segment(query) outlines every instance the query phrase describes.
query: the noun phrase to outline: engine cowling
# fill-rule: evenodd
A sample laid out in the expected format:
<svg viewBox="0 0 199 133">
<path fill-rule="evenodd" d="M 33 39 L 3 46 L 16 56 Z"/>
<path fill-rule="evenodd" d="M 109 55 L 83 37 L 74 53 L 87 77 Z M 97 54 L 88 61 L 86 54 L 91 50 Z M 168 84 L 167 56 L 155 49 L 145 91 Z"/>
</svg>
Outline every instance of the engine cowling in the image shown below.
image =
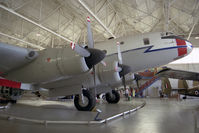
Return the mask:
<svg viewBox="0 0 199 133">
<path fill-rule="evenodd" d="M 76 75 L 78 75 L 88 71 L 91 67 L 93 63 L 94 65 L 106 55 L 104 53 L 103 56 L 99 58 L 100 54 L 99 50 L 92 49 L 88 49 L 89 53 L 91 50 L 91 56 L 89 57 L 83 57 L 77 54 L 69 48 L 64 48 L 60 49 L 50 48 L 51 49 L 46 49 L 42 51 L 38 51 L 39 55 L 34 61 L 27 65 L 14 71 L 9 72 L 5 77 L 6 78 L 12 80 L 19 81 L 25 83 L 35 83 L 46 82 L 58 79 L 64 77 L 64 78 L 69 77 Z M 96 62 L 95 58 L 96 60 L 96 55 L 98 57 Z"/>
<path fill-rule="evenodd" d="M 119 73 L 121 70 L 122 69 L 118 66 L 118 62 L 116 61 L 112 62 L 108 62 L 105 67 L 103 64 L 99 64 L 98 67 L 98 75 L 99 79 L 102 84 L 112 84 L 117 83 L 121 81 L 121 78 Z"/>
</svg>

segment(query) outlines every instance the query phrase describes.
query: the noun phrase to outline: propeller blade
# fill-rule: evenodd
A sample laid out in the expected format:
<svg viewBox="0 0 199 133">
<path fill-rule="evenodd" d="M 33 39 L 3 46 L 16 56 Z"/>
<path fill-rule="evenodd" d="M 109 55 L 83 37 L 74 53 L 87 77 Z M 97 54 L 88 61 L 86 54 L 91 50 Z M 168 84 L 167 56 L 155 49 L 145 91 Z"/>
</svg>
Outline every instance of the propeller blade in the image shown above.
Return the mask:
<svg viewBox="0 0 199 133">
<path fill-rule="evenodd" d="M 139 88 L 139 80 L 143 79 L 142 78 L 140 75 L 136 74 L 134 74 L 134 79 L 136 82 L 137 88 Z"/>
<path fill-rule="evenodd" d="M 125 91 L 126 89 L 126 83 L 125 76 L 126 75 L 122 76 L 122 83 L 124 87 Z"/>
<path fill-rule="evenodd" d="M 96 79 L 95 66 L 93 66 L 93 75 L 94 87 L 95 91 L 94 89 L 94 95 L 96 96 L 97 91 L 96 90 Z"/>
<path fill-rule="evenodd" d="M 122 57 L 120 47 L 120 42 L 117 42 L 117 46 L 118 58 L 119 64 L 123 64 L 122 59 Z"/>
<path fill-rule="evenodd" d="M 89 48 L 94 48 L 94 44 L 92 32 L 91 30 L 90 17 L 87 17 L 87 31 L 88 45 Z"/>
<path fill-rule="evenodd" d="M 119 65 L 118 65 L 121 69 L 121 71 L 119 73 L 122 78 L 122 83 L 124 87 L 125 91 L 126 89 L 126 84 L 125 75 L 131 71 L 129 70 L 131 70 L 129 66 L 123 65 L 122 56 L 120 46 L 120 42 L 117 42 L 117 46 L 118 58 Z"/>
<path fill-rule="evenodd" d="M 101 63 L 103 66 L 107 66 L 106 62 L 102 60 Z"/>
<path fill-rule="evenodd" d="M 122 69 L 121 70 L 120 73 L 119 71 L 120 77 L 122 77 L 127 74 L 131 72 L 131 67 L 127 66 L 128 65 L 119 64 L 118 67 Z"/>
<path fill-rule="evenodd" d="M 139 80 L 136 80 L 136 84 L 138 89 L 139 89 Z"/>
<path fill-rule="evenodd" d="M 83 57 L 89 57 L 91 54 L 88 50 L 83 47 L 79 45 L 74 43 L 75 42 L 71 42 L 71 45 L 70 43 L 72 50 L 73 50 L 78 54 Z"/>
</svg>

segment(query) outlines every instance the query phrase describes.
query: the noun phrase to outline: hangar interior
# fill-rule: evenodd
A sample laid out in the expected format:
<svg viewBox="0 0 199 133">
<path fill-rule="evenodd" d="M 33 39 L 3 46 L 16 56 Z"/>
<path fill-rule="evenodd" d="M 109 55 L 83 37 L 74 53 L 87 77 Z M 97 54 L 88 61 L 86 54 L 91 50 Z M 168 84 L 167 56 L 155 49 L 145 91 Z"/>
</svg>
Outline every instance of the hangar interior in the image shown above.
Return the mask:
<svg viewBox="0 0 199 133">
<path fill-rule="evenodd" d="M 198 58 L 199 42 L 199 0 L 0 0 L 0 43 L 10 44 L 25 48 L 30 48 L 36 50 L 42 50 L 48 48 L 65 48 L 70 47 L 70 43 L 73 42 L 80 44 L 87 44 L 87 26 L 86 17 L 90 16 L 93 35 L 94 43 L 99 43 L 107 40 L 111 38 L 117 38 L 125 36 L 130 36 L 153 32 L 171 32 L 176 35 L 184 38 L 190 41 L 194 47 L 192 53 L 186 57 L 166 65 L 167 67 L 182 70 L 199 72 L 199 62 Z M 16 120 L 17 123 L 0 119 L 0 123 L 3 132 L 24 132 L 28 131 L 47 132 L 53 132 L 57 131 L 62 132 L 69 131 L 78 132 L 82 131 L 89 132 L 134 132 L 151 132 L 155 133 L 164 132 L 173 132 L 194 133 L 199 131 L 199 107 L 197 98 L 177 101 L 181 98 L 178 94 L 177 99 L 160 99 L 159 89 L 162 89 L 162 81 L 154 79 L 154 83 L 149 87 L 145 87 L 142 91 L 142 96 L 147 105 L 135 113 L 130 114 L 123 119 L 119 118 L 104 125 L 83 125 L 75 124 L 59 125 L 53 124 L 46 127 L 41 125 L 26 123 Z M 32 116 L 37 116 L 38 111 L 44 111 L 43 116 L 47 117 L 59 110 L 61 115 L 68 112 L 60 111 L 60 109 L 66 109 L 72 105 L 70 100 L 68 107 L 58 106 L 53 111 L 44 110 L 55 107 L 46 106 L 40 110 L 33 108 L 21 107 L 28 112 L 26 115 L 31 115 L 31 109 L 36 110 Z M 105 114 L 109 114 L 108 110 L 113 112 L 118 108 L 127 107 L 125 106 L 115 106 L 105 104 Z M 179 88 L 179 80 L 169 79 L 172 88 L 175 89 Z M 80 116 L 83 120 L 82 113 L 69 108 L 73 120 L 74 115 Z M 139 103 L 140 99 L 134 98 L 126 103 L 130 105 Z M 193 87 L 198 82 L 187 81 L 188 87 Z M 96 115 L 96 112 L 91 115 L 85 113 L 83 115 L 90 119 Z M 13 108 L 16 112 L 20 112 L 20 105 Z M 133 82 L 129 87 L 137 87 L 137 83 Z M 139 81 L 140 86 L 144 85 L 147 81 Z M 36 101 L 32 102 L 36 105 L 41 103 Z M 11 111 L 6 112 L 11 114 L 15 111 Z M 18 103 L 23 104 L 23 100 Z M 60 103 L 51 103 L 55 105 Z"/>
<path fill-rule="evenodd" d="M 180 1 L 182 0 L 132 0 L 121 0 L 117 1 L 113 0 L 95 0 L 91 1 L 87 0 L 66 0 L 68 1 L 60 0 L 38 0 L 34 1 L 30 0 L 19 0 L 15 1 L 9 0 L 1 0 L 1 28 L 0 26 L 1 34 L 1 42 L 5 42 L 25 47 L 30 47 L 35 48 L 34 45 L 39 46 L 44 48 L 49 47 L 67 47 L 71 41 L 82 43 L 86 41 L 86 33 L 87 31 L 85 18 L 91 15 L 94 42 L 98 42 L 106 40 L 111 37 L 117 38 L 123 36 L 149 32 L 164 31 L 172 32 L 177 35 L 180 35 L 186 38 L 190 35 L 193 45 L 197 47 L 197 41 L 199 28 L 198 21 L 198 0 L 187 1 L 189 0 Z"/>
</svg>

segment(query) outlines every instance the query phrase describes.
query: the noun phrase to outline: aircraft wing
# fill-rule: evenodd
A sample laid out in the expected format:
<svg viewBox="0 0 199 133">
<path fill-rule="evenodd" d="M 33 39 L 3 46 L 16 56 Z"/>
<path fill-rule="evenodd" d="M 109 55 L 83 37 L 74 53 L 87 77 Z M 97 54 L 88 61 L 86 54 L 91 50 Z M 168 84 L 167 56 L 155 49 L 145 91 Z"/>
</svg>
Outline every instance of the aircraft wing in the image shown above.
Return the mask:
<svg viewBox="0 0 199 133">
<path fill-rule="evenodd" d="M 161 77 L 171 78 L 176 79 L 186 80 L 190 80 L 199 81 L 199 73 L 187 71 L 179 70 L 177 70 L 169 68 L 166 68 L 162 70 L 157 73 L 156 76 Z"/>
<path fill-rule="evenodd" d="M 36 51 L 30 49 L 26 49 L 21 47 L 13 46 L 15 45 L 10 45 L 2 43 L 0 43 L 0 75 L 1 75 L 10 71 L 17 68 L 21 67 L 26 64 L 32 61 L 36 58 L 37 58 L 38 54 Z"/>
</svg>

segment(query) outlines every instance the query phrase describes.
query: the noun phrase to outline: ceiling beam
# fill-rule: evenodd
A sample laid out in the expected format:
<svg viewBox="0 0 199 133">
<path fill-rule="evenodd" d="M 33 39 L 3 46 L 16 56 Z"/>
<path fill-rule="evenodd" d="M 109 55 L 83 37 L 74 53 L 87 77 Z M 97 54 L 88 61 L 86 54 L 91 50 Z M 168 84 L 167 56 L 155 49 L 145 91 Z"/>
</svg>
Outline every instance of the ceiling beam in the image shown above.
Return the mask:
<svg viewBox="0 0 199 133">
<path fill-rule="evenodd" d="M 45 48 L 34 44 L 23 40 L 9 35 L 4 33 L 0 32 L 0 35 L 13 39 L 24 43 L 34 48 L 42 50 L 42 49 L 46 49 Z"/>
<path fill-rule="evenodd" d="M 164 31 L 168 32 L 169 30 L 169 24 L 170 14 L 169 10 L 170 12 L 170 0 L 164 0 L 163 3 L 163 7 L 164 21 L 165 19 L 164 26 Z"/>
<path fill-rule="evenodd" d="M 84 2 L 81 1 L 83 0 L 78 0 L 79 3 L 90 13 L 101 26 L 113 37 L 116 38 L 116 36 L 110 31 L 111 30 L 104 25 L 106 24 L 103 24 L 101 20 L 92 12 Z"/>
<path fill-rule="evenodd" d="M 15 11 L 18 10 L 31 2 L 32 1 L 28 1 L 26 2 L 22 3 L 24 4 L 20 4 L 20 6 L 14 8 Z"/>
<path fill-rule="evenodd" d="M 59 37 L 64 40 L 68 42 L 72 42 L 73 41 L 55 32 L 50 29 L 43 26 L 44 25 L 39 24 L 32 20 L 31 20 L 28 18 L 18 13 L 11 9 L 4 6 L 0 4 L 0 8 L 1 8 L 19 17 L 37 26 L 51 33 L 51 34 L 55 34 L 54 35 Z"/>
</svg>

